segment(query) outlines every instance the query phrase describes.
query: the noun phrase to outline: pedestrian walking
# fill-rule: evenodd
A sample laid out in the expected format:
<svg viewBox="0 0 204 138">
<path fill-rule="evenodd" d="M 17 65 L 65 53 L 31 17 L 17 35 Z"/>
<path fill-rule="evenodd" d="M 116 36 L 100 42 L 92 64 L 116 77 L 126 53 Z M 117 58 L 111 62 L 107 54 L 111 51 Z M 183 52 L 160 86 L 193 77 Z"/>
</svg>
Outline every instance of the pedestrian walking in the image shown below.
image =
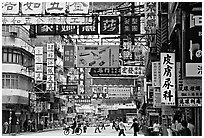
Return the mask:
<svg viewBox="0 0 204 138">
<path fill-rule="evenodd" d="M 104 129 L 105 130 L 106 129 L 105 126 L 105 120 L 102 120 L 102 125 L 101 130 Z"/>
<path fill-rule="evenodd" d="M 97 129 L 99 133 L 101 133 L 100 129 L 99 126 L 100 128 L 100 123 L 98 119 L 97 118 L 96 123 L 95 133 L 97 133 Z"/>
<path fill-rule="evenodd" d="M 3 131 L 6 135 L 8 133 L 8 129 L 9 125 L 7 121 L 5 121 L 3 125 L 4 131 Z"/>
<path fill-rule="evenodd" d="M 189 128 L 191 132 L 191 136 L 194 136 L 195 134 L 195 127 L 192 122 L 192 119 L 189 119 L 188 122 L 187 128 Z"/>
<path fill-rule="evenodd" d="M 139 130 L 139 125 L 136 118 L 134 120 L 133 118 L 133 123 L 129 130 L 133 128 L 134 132 L 134 136 L 137 136 L 137 132 L 138 133 L 140 129 Z"/>
<path fill-rule="evenodd" d="M 181 123 L 182 127 L 178 132 L 179 136 L 191 136 L 191 132 L 189 128 L 187 128 L 187 121 L 183 120 Z"/>
<path fill-rule="evenodd" d="M 156 122 L 155 120 L 155 123 L 153 125 L 153 135 L 155 136 L 159 136 L 161 126 L 160 125 L 157 120 Z"/>
<path fill-rule="evenodd" d="M 125 132 L 126 128 L 122 120 L 122 119 L 121 117 L 119 124 L 119 128 L 120 128 L 118 136 L 121 136 L 122 133 L 124 137 L 125 135 L 126 137 Z"/>
<path fill-rule="evenodd" d="M 116 129 L 115 128 L 116 123 L 115 120 L 113 120 L 112 129 Z"/>
</svg>

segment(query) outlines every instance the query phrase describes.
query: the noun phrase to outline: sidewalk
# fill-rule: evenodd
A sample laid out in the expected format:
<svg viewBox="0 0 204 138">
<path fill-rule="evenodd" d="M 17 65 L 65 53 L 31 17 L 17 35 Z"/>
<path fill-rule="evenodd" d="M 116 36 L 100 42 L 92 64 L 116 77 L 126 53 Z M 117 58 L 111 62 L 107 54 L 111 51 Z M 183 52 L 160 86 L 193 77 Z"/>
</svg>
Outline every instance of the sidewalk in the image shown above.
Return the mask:
<svg viewBox="0 0 204 138">
<path fill-rule="evenodd" d="M 39 130 L 41 131 L 31 132 L 24 132 L 16 133 L 6 134 L 2 134 L 2 136 L 17 136 L 26 134 L 31 133 L 40 133 L 45 132 L 58 130 L 62 129 L 62 127 L 59 127 L 55 128 L 43 129 L 43 131 Z"/>
</svg>

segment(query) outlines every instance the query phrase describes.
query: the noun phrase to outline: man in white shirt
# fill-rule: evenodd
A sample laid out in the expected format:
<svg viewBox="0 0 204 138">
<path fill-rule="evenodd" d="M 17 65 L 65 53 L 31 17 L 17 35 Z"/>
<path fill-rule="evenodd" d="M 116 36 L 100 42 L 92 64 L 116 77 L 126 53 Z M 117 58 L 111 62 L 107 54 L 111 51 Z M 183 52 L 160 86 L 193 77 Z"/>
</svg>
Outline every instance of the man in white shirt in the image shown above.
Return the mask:
<svg viewBox="0 0 204 138">
<path fill-rule="evenodd" d="M 124 137 L 125 135 L 124 130 L 126 130 L 126 128 L 122 120 L 122 119 L 121 117 L 119 124 L 120 132 L 119 130 L 119 135 L 118 135 L 119 137 L 122 133 Z"/>
<path fill-rule="evenodd" d="M 153 125 L 153 132 L 155 136 L 158 136 L 160 131 L 160 127 L 161 127 L 159 123 L 157 122 L 159 121 L 155 121 L 155 123 Z"/>
<path fill-rule="evenodd" d="M 189 119 L 188 123 L 187 128 L 189 128 L 191 132 L 191 136 L 194 136 L 195 134 L 195 127 L 192 123 L 192 119 Z"/>
</svg>

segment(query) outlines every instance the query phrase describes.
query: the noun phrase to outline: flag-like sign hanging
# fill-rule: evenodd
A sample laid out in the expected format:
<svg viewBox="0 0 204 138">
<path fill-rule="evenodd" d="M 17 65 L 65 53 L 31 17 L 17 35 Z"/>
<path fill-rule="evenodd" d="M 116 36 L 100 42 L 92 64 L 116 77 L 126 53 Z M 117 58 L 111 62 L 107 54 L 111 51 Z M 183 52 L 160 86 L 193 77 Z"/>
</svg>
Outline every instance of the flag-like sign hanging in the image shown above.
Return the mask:
<svg viewBox="0 0 204 138">
<path fill-rule="evenodd" d="M 98 46 L 77 46 L 77 67 L 118 67 L 119 65 L 119 58 L 118 60 L 119 54 L 119 46 L 106 46 L 102 45 L 100 46 L 96 45 Z"/>
<path fill-rule="evenodd" d="M 161 53 L 161 85 L 161 103 L 164 103 L 166 105 L 175 106 L 175 53 Z"/>
</svg>

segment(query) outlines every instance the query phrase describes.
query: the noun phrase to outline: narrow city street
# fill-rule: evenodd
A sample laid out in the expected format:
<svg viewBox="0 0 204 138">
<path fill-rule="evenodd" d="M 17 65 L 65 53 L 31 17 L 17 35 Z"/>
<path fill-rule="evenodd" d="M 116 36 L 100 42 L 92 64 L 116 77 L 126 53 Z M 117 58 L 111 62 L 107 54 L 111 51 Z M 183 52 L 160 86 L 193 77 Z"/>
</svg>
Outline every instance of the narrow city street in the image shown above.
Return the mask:
<svg viewBox="0 0 204 138">
<path fill-rule="evenodd" d="M 70 134 L 66 136 L 116 136 L 123 134 L 127 136 L 133 136 L 139 131 L 139 136 L 202 136 L 202 38 L 202 1 L 198 2 L 146 2 L 138 1 L 111 2 L 107 1 L 99 2 L 52 1 L 48 2 L 37 1 L 29 2 L 2 2 L 2 72 L 2 104 L 2 136 L 65 136 L 63 128 L 79 133 L 79 127 L 88 128 L 87 132 L 80 135 Z M 94 133 L 98 128 L 100 133 Z M 107 126 L 103 131 L 99 130 Z M 118 130 L 113 130 L 112 126 Z"/>
<path fill-rule="evenodd" d="M 111 126 L 107 127 L 106 128 L 106 129 L 101 131 L 101 133 L 94 133 L 95 127 L 88 127 L 87 132 L 88 133 L 82 133 L 81 135 L 71 134 L 67 135 L 68 136 L 118 136 L 119 131 L 117 131 L 111 128 Z M 30 132 L 18 134 L 17 136 L 67 136 L 65 135 L 64 134 L 62 127 L 61 129 L 51 131 L 41 132 Z M 125 132 L 126 136 L 133 136 L 133 129 L 129 130 L 129 128 L 131 127 L 126 125 L 127 130 Z M 144 134 L 140 133 L 139 132 L 138 136 L 144 136 Z"/>
</svg>

